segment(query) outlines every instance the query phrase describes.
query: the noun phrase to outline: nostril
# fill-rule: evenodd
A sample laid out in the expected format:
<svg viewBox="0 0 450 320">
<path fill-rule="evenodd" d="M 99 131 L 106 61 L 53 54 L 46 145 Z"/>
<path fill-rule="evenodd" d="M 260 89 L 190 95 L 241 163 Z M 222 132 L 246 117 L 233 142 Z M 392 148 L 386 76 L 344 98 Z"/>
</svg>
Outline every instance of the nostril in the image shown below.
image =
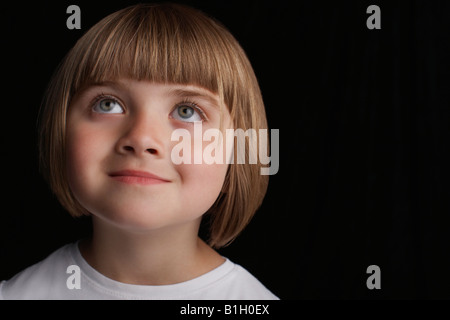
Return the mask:
<svg viewBox="0 0 450 320">
<path fill-rule="evenodd" d="M 121 151 L 127 153 L 132 153 L 139 152 L 140 149 L 135 149 L 133 146 L 129 145 L 123 145 Z M 156 154 L 158 153 L 157 149 L 153 148 L 146 148 L 148 149 L 144 149 L 144 151 L 149 153 L 152 154 Z"/>
</svg>

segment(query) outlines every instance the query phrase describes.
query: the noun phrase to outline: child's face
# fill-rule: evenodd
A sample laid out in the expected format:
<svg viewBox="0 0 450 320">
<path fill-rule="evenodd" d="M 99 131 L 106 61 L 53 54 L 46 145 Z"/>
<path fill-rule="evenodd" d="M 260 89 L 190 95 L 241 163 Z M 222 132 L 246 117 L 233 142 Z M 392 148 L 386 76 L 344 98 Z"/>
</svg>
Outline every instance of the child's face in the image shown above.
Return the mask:
<svg viewBox="0 0 450 320">
<path fill-rule="evenodd" d="M 164 84 L 124 79 L 119 81 L 109 82 L 89 87 L 78 94 L 72 101 L 67 116 L 67 165 L 69 184 L 74 195 L 81 205 L 94 215 L 122 227 L 142 231 L 188 222 L 197 221 L 211 207 L 221 190 L 228 167 L 225 161 L 219 164 L 174 164 L 171 158 L 172 148 L 181 142 L 171 140 L 172 132 L 176 129 L 186 129 L 192 136 L 191 150 L 193 159 L 195 148 L 199 148 L 198 142 L 194 147 L 194 121 L 202 121 L 202 130 L 220 127 L 221 116 L 223 123 L 223 129 L 232 128 L 231 118 L 227 109 L 220 113 L 218 96 L 200 87 L 174 84 Z M 209 143 L 203 142 L 203 149 Z"/>
</svg>

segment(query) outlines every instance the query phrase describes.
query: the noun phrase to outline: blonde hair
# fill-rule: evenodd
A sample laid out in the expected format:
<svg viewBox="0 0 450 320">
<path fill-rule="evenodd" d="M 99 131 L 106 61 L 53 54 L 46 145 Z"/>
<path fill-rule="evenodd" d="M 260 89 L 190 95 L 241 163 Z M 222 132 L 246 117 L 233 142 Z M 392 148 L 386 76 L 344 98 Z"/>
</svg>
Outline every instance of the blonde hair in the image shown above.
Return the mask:
<svg viewBox="0 0 450 320">
<path fill-rule="evenodd" d="M 267 129 L 267 124 L 262 97 L 253 69 L 243 50 L 235 39 L 221 24 L 195 9 L 175 4 L 142 4 L 123 9 L 104 18 L 83 35 L 66 56 L 51 80 L 41 110 L 39 126 L 40 169 L 55 195 L 73 217 L 90 214 L 76 200 L 69 187 L 66 174 L 65 128 L 67 111 L 74 95 L 89 84 L 125 77 L 162 83 L 193 84 L 203 87 L 219 95 L 231 114 L 234 128 L 249 129 Z M 243 230 L 261 204 L 267 190 L 268 176 L 260 174 L 261 164 L 234 164 L 229 166 L 222 191 L 209 211 L 209 244 L 217 248 L 227 245 Z M 248 155 L 248 143 L 245 149 Z"/>
</svg>

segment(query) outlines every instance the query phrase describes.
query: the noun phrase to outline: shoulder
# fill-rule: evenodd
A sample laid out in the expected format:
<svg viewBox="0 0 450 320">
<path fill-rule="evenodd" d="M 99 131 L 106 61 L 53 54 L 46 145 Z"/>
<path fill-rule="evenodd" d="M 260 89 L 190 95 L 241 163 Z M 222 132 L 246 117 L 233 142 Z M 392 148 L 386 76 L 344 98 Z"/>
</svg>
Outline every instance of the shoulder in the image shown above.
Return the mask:
<svg viewBox="0 0 450 320">
<path fill-rule="evenodd" d="M 227 272 L 210 287 L 208 291 L 209 299 L 238 300 L 278 300 L 280 299 L 268 289 L 253 275 L 240 265 L 234 263 L 227 259 L 222 269 L 227 269 Z M 215 298 L 213 293 L 218 293 Z"/>
<path fill-rule="evenodd" d="M 244 268 L 238 264 L 234 264 L 235 274 L 236 279 L 235 284 L 238 289 L 239 287 L 240 294 L 242 297 L 242 299 L 269 300 L 276 300 L 280 299 L 276 296 L 268 289 L 253 275 Z"/>
<path fill-rule="evenodd" d="M 20 272 L 10 279 L 0 283 L 0 299 L 11 299 L 15 300 L 22 299 L 58 299 L 57 293 L 59 288 L 64 289 L 66 285 L 67 273 L 67 268 L 72 264 L 71 259 L 70 250 L 76 244 L 68 244 L 55 251 L 43 260 L 31 266 Z"/>
</svg>

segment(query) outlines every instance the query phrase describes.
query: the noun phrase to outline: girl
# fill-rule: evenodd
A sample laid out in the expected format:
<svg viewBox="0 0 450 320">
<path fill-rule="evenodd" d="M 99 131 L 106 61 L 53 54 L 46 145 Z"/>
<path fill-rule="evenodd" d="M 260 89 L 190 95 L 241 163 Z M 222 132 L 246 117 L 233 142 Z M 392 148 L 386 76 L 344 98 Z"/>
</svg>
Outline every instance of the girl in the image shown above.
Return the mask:
<svg viewBox="0 0 450 320">
<path fill-rule="evenodd" d="M 246 270 L 220 255 L 213 249 L 227 245 L 243 230 L 261 203 L 267 188 L 267 176 L 260 174 L 261 164 L 231 164 L 227 161 L 174 163 L 172 151 L 176 143 L 171 136 L 177 129 L 194 134 L 199 123 L 202 131 L 239 128 L 243 130 L 267 128 L 264 106 L 258 84 L 250 64 L 239 44 L 221 24 L 193 9 L 181 5 L 138 5 L 121 10 L 105 18 L 89 30 L 70 51 L 50 83 L 43 106 L 40 122 L 40 150 L 41 170 L 61 203 L 73 216 L 91 215 L 93 225 L 92 237 L 60 248 L 44 260 L 0 284 L 0 298 L 9 299 L 278 299 Z M 202 218 L 208 219 L 209 233 L 208 245 L 197 236 Z M 188 145 L 201 154 L 207 146 L 194 142 Z M 222 148 L 233 148 L 233 141 L 215 142 Z"/>
</svg>

